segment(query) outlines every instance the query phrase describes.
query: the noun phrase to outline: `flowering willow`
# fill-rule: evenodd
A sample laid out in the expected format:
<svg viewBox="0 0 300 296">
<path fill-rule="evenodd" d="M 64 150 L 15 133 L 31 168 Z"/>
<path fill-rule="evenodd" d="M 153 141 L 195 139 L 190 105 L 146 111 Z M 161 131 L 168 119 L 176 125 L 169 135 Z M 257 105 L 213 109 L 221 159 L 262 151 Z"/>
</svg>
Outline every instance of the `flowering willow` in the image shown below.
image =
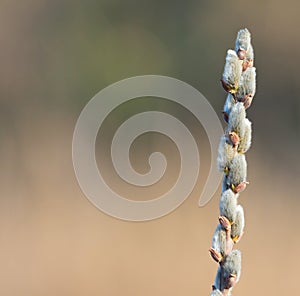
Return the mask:
<svg viewBox="0 0 300 296">
<path fill-rule="evenodd" d="M 212 241 L 212 246 L 209 251 L 212 257 L 219 265 L 213 286 L 213 290 L 210 296 L 218 296 L 231 295 L 231 291 L 240 278 L 241 272 L 241 252 L 233 248 L 235 244 L 239 242 L 244 232 L 245 220 L 243 207 L 238 203 L 240 194 L 246 187 L 249 183 L 247 180 L 247 163 L 245 154 L 249 149 L 251 145 L 252 127 L 251 121 L 247 118 L 246 110 L 250 107 L 256 90 L 256 69 L 254 66 L 254 52 L 251 43 L 251 34 L 247 29 L 243 29 L 238 32 L 234 50 L 228 49 L 224 69 L 221 81 L 223 88 L 227 92 L 227 96 L 223 111 L 224 119 L 227 124 L 225 133 L 221 138 L 218 150 L 218 169 L 224 173 L 222 192 L 219 208 L 220 212 L 218 219 L 219 223 L 216 228 Z"/>
</svg>

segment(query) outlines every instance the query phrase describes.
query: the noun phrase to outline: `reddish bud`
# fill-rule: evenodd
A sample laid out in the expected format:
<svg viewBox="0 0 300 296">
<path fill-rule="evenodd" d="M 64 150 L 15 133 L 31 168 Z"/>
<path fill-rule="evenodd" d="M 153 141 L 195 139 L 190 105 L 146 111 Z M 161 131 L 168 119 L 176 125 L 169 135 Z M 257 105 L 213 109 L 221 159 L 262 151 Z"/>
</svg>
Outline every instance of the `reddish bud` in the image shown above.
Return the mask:
<svg viewBox="0 0 300 296">
<path fill-rule="evenodd" d="M 253 67 L 253 59 L 249 59 L 251 60 L 245 60 L 242 65 L 242 69 L 244 72 L 247 68 L 252 67 Z"/>
<path fill-rule="evenodd" d="M 250 183 L 246 181 L 244 181 L 242 182 L 236 186 L 232 185 L 233 188 L 232 189 L 234 193 L 239 193 L 245 190 L 246 186 Z"/>
<path fill-rule="evenodd" d="M 212 248 L 209 249 L 210 254 L 213 259 L 214 260 L 218 263 L 220 263 L 222 261 L 223 257 L 221 254 L 214 249 Z"/>
<path fill-rule="evenodd" d="M 242 98 L 238 100 L 238 101 L 243 103 L 245 108 L 245 109 L 249 108 L 251 104 L 253 99 L 253 95 L 251 94 L 247 95 L 246 95 Z"/>
<path fill-rule="evenodd" d="M 234 148 L 236 148 L 238 145 L 240 141 L 240 139 L 237 133 L 233 132 L 230 132 L 228 136 Z"/>
<path fill-rule="evenodd" d="M 246 56 L 246 51 L 241 49 L 239 49 L 237 53 L 238 56 L 240 60 L 244 60 Z"/>
</svg>

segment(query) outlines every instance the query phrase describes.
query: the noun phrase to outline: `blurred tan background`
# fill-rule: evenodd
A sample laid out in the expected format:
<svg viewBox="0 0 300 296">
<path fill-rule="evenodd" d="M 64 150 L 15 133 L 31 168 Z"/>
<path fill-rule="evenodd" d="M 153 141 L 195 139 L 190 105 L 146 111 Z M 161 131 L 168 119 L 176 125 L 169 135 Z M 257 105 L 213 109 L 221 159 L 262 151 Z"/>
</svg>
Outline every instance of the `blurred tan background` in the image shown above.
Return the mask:
<svg viewBox="0 0 300 296">
<path fill-rule="evenodd" d="M 71 155 L 71 143 L 74 126 L 82 108 L 98 91 L 112 83 L 131 76 L 146 74 L 166 75 L 183 80 L 201 91 L 217 111 L 221 110 L 226 96 L 219 83 L 227 48 L 233 47 L 236 32 L 246 26 L 252 31 L 258 75 L 258 88 L 254 103 L 248 113 L 253 123 L 254 135 L 252 148 L 248 155 L 250 185 L 242 195 L 240 201 L 246 211 L 246 234 L 238 246 L 243 253 L 243 268 L 241 280 L 234 291 L 234 295 L 285 295 L 297 292 L 300 240 L 297 220 L 300 208 L 299 193 L 300 104 L 299 63 L 297 56 L 300 51 L 299 26 L 299 5 L 297 1 L 163 1 L 103 0 L 73 1 L 43 0 L 9 1 L 1 0 L 0 5 L 0 95 L 0 161 L 1 165 L 0 178 L 0 294 L 5 296 L 66 295 L 103 295 L 107 296 L 146 295 L 209 295 L 217 267 L 207 253 L 217 221 L 219 193 L 204 208 L 198 208 L 197 203 L 208 170 L 206 137 L 203 131 L 198 135 L 203 148 L 200 153 L 203 161 L 202 172 L 194 192 L 179 208 L 167 216 L 153 221 L 138 223 L 121 221 L 106 215 L 93 206 L 81 192 L 73 171 Z M 166 150 L 169 144 L 166 139 L 149 137 L 151 145 L 137 146 L 136 166 L 144 167 L 143 153 L 156 148 Z M 176 151 L 168 156 L 174 169 L 178 163 Z M 177 175 L 171 173 L 164 186 L 168 185 Z M 99 160 L 103 152 L 98 148 Z"/>
</svg>

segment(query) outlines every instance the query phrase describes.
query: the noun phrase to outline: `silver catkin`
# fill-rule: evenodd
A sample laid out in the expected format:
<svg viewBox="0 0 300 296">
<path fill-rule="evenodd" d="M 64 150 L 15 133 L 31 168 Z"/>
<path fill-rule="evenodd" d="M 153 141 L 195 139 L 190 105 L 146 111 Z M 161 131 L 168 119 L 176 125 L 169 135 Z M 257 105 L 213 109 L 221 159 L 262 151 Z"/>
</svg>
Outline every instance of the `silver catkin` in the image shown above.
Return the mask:
<svg viewBox="0 0 300 296">
<path fill-rule="evenodd" d="M 227 183 L 228 187 L 232 188 L 232 184 L 235 187 L 241 183 L 246 181 L 247 175 L 247 163 L 244 154 L 237 154 L 233 159 L 229 167 L 229 172 L 227 178 Z"/>
<path fill-rule="evenodd" d="M 246 52 L 246 59 L 249 60 L 254 60 L 254 52 L 253 47 L 250 43 L 250 45 L 247 51 Z"/>
<path fill-rule="evenodd" d="M 237 202 L 237 198 L 236 196 L 231 189 L 225 190 L 222 194 L 220 201 L 220 216 L 224 216 L 232 223 L 235 221 L 236 217 Z"/>
<path fill-rule="evenodd" d="M 212 291 L 210 295 L 211 296 L 223 296 L 223 295 L 220 290 L 216 289 Z"/>
<path fill-rule="evenodd" d="M 238 90 L 236 96 L 238 100 L 242 100 L 245 96 L 254 96 L 256 91 L 256 68 L 254 67 L 249 67 L 243 72 L 240 80 Z"/>
<path fill-rule="evenodd" d="M 245 130 L 245 123 L 244 121 L 246 117 L 246 114 L 245 109 L 243 103 L 239 102 L 232 107 L 229 117 L 228 124 L 228 132 L 236 132 L 239 136 L 240 138 L 244 136 Z"/>
<path fill-rule="evenodd" d="M 231 235 L 232 239 L 236 242 L 241 236 L 243 233 L 245 225 L 244 211 L 242 206 L 241 205 L 237 205 L 236 211 L 236 215 L 235 220 L 231 227 Z"/>
<path fill-rule="evenodd" d="M 223 256 L 225 255 L 226 251 L 226 232 L 219 223 L 214 233 L 212 241 L 212 248 L 216 250 L 218 252 Z"/>
<path fill-rule="evenodd" d="M 222 266 L 223 270 L 223 274 L 222 275 L 224 283 L 227 280 L 231 274 L 236 276 L 236 281 L 238 282 L 240 278 L 241 272 L 241 252 L 238 250 L 233 250 L 231 253 L 226 256 L 224 262 Z"/>
<path fill-rule="evenodd" d="M 220 140 L 220 142 L 218 150 L 218 159 L 217 157 L 218 170 L 221 172 L 223 172 L 229 165 L 236 153 L 235 149 L 233 147 L 229 142 L 227 137 L 226 136 L 222 136 Z"/>
<path fill-rule="evenodd" d="M 243 50 L 247 51 L 249 48 L 251 40 L 251 35 L 248 29 L 244 28 L 246 29 L 242 29 L 238 32 L 236 40 L 235 47 L 236 52 L 240 51 L 238 50 Z"/>
<path fill-rule="evenodd" d="M 244 122 L 244 128 L 245 126 L 244 133 L 243 137 L 240 138 L 240 144 L 239 142 L 238 152 L 242 153 L 246 153 L 249 149 L 251 147 L 252 135 L 252 124 L 250 120 L 246 118 Z"/>
<path fill-rule="evenodd" d="M 223 82 L 228 86 L 229 92 L 233 93 L 237 91 L 238 87 L 238 85 L 242 71 L 242 64 L 237 55 L 235 51 L 231 50 L 228 50 L 227 53 L 226 60 L 224 68 L 224 70 L 222 78 Z"/>
</svg>

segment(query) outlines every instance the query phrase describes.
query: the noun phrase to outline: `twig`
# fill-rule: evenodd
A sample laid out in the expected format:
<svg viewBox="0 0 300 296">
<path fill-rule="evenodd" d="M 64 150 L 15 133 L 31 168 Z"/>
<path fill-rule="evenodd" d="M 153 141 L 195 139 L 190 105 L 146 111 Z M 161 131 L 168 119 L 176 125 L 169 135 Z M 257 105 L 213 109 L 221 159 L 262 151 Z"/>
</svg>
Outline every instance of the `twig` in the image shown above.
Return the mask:
<svg viewBox="0 0 300 296">
<path fill-rule="evenodd" d="M 220 200 L 220 210 L 219 223 L 213 236 L 212 247 L 209 251 L 212 257 L 219 265 L 211 296 L 223 296 L 230 295 L 233 288 L 239 280 L 241 272 L 241 251 L 233 249 L 234 244 L 239 242 L 244 232 L 244 227 L 245 223 L 243 207 L 238 204 L 239 195 L 246 187 L 249 183 L 247 180 L 247 164 L 245 154 L 251 146 L 251 142 L 252 130 L 251 123 L 246 117 L 246 109 L 250 107 L 256 90 L 256 69 L 253 65 L 254 61 L 254 56 L 250 33 L 247 29 L 243 29 L 238 32 L 234 50 L 228 50 L 224 69 L 221 81 L 223 87 L 228 94 L 226 100 L 223 111 L 224 119 L 228 125 L 224 134 L 221 138 L 218 153 L 218 169 L 224 173 L 221 199 Z"/>
</svg>

